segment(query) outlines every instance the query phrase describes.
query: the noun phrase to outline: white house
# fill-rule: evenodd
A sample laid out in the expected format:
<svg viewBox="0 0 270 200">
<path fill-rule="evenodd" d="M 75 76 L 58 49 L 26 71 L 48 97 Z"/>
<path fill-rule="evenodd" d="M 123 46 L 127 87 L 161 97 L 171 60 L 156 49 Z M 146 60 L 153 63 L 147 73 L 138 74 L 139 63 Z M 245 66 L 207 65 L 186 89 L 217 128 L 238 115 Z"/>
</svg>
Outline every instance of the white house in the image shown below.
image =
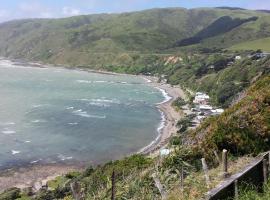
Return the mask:
<svg viewBox="0 0 270 200">
<path fill-rule="evenodd" d="M 235 60 L 241 60 L 243 58 L 240 56 L 235 56 Z"/>
<path fill-rule="evenodd" d="M 210 98 L 209 96 L 204 93 L 198 92 L 197 92 L 195 97 L 193 101 L 193 103 L 198 104 L 207 104 Z"/>
</svg>

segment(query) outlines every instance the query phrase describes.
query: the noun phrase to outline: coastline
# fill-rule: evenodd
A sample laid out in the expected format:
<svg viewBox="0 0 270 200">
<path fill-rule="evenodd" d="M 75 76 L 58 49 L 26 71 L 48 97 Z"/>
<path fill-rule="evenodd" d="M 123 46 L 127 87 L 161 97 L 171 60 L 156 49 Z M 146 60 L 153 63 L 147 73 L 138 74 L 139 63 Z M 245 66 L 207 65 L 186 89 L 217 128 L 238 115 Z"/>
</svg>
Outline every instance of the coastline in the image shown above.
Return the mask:
<svg viewBox="0 0 270 200">
<path fill-rule="evenodd" d="M 175 110 L 172 105 L 171 105 L 173 101 L 180 97 L 186 100 L 186 96 L 184 92 L 180 87 L 181 86 L 172 86 L 169 84 L 162 83 L 158 83 L 157 78 L 152 76 L 151 77 L 147 76 L 143 76 L 141 75 L 142 78 L 150 80 L 147 84 L 158 89 L 162 91 L 164 97 L 166 98 L 166 95 L 170 98 L 158 104 L 157 103 L 157 107 L 161 113 L 162 117 L 164 121 L 160 123 L 164 123 L 163 127 L 160 130 L 158 135 L 155 140 L 145 147 L 141 149 L 138 153 L 146 155 L 156 155 L 160 149 L 165 148 L 169 141 L 169 140 L 177 131 L 178 130 L 176 126 L 177 121 L 181 119 L 183 116 L 183 114 Z"/>
<path fill-rule="evenodd" d="M 171 105 L 173 101 L 179 97 L 186 99 L 184 91 L 178 86 L 172 86 L 168 84 L 160 83 L 158 82 L 158 78 L 153 76 L 136 75 L 128 74 L 131 76 L 136 76 L 141 78 L 145 80 L 146 84 L 157 89 L 161 91 L 165 99 L 164 101 L 156 105 L 161 114 L 162 119 L 160 125 L 158 129 L 158 136 L 149 144 L 141 149 L 137 152 L 130 153 L 130 155 L 136 154 L 140 154 L 153 156 L 160 152 L 158 151 L 167 145 L 169 140 L 173 134 L 177 132 L 176 124 L 178 120 L 182 117 L 181 113 L 177 112 Z M 16 168 L 9 170 L 0 171 L 0 192 L 8 188 L 13 187 L 24 188 L 29 187 L 33 187 L 35 191 L 40 188 L 44 184 L 48 181 L 53 179 L 58 176 L 62 175 L 74 170 L 79 171 L 83 170 L 85 167 L 85 165 L 79 164 L 61 164 L 60 163 L 53 165 L 35 165 L 18 168 Z M 20 66 L 46 68 L 56 67 L 61 68 L 72 70 L 77 70 L 94 73 L 99 73 L 111 75 L 127 75 L 123 74 L 97 70 L 85 69 L 73 67 L 57 66 L 35 63 L 31 63 L 23 62 L 21 66 L 17 60 L 15 65 Z M 7 59 L 2 59 L 7 61 Z"/>
</svg>

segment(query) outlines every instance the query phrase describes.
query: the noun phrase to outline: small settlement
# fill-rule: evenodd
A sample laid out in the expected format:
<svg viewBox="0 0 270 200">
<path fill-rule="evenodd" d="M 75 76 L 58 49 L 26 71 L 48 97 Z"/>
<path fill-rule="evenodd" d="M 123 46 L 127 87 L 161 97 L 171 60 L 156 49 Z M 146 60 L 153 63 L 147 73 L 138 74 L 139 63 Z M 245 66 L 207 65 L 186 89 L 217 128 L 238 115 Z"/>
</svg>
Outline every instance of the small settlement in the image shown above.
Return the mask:
<svg viewBox="0 0 270 200">
<path fill-rule="evenodd" d="M 197 92 L 193 101 L 193 102 L 195 106 L 191 109 L 192 113 L 196 115 L 196 117 L 192 120 L 193 128 L 197 127 L 201 122 L 201 121 L 210 116 L 220 115 L 220 114 L 224 112 L 224 109 L 218 108 L 214 108 L 214 107 L 210 105 L 210 97 L 206 94 L 201 92 Z"/>
</svg>

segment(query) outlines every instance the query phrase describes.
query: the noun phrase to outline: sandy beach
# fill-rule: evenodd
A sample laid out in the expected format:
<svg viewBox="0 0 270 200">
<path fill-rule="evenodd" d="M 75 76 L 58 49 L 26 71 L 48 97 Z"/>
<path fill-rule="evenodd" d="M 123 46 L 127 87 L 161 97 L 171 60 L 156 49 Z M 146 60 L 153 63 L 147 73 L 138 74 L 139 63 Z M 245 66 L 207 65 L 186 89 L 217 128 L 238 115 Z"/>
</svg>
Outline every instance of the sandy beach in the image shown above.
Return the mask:
<svg viewBox="0 0 270 200">
<path fill-rule="evenodd" d="M 69 172 L 76 171 L 80 171 L 84 168 L 83 167 L 79 165 L 75 166 L 76 165 L 58 164 L 53 164 L 49 165 L 39 165 L 28 167 L 23 167 L 9 170 L 5 170 L 1 172 L 0 173 L 0 192 L 12 187 L 16 187 L 21 189 L 31 187 L 32 187 L 34 192 L 38 190 L 44 185 L 46 185 L 47 181 L 55 179 L 58 176 L 66 174 Z"/>
<path fill-rule="evenodd" d="M 183 113 L 176 111 L 172 105 L 173 101 L 180 97 L 184 99 L 186 99 L 187 98 L 184 92 L 180 87 L 181 86 L 173 86 L 169 84 L 162 83 L 158 83 L 157 78 L 155 77 L 148 77 L 143 76 L 143 78 L 150 80 L 148 84 L 153 87 L 158 88 L 164 91 L 170 98 L 169 100 L 165 102 L 158 105 L 157 106 L 164 116 L 165 119 L 163 128 L 160 131 L 159 135 L 156 139 L 156 140 L 144 148 L 139 151 L 139 153 L 146 154 L 146 155 L 151 154 L 156 154 L 160 149 L 165 147 L 168 143 L 169 140 L 177 131 L 178 130 L 176 126 L 177 121 L 181 119 L 183 117 Z"/>
<path fill-rule="evenodd" d="M 71 171 L 83 170 L 85 166 L 78 164 L 69 164 L 71 165 L 63 164 L 54 164 L 52 165 L 36 165 L 23 167 L 4 171 L 0 172 L 0 192 L 8 188 L 13 187 L 24 188 L 31 187 L 35 190 L 37 190 L 49 180 L 51 180 L 58 176 L 65 174 Z M 150 144 L 142 149 L 138 153 L 146 155 L 156 155 L 160 149 L 166 146 L 171 136 L 177 132 L 176 122 L 184 115 L 176 110 L 171 105 L 173 101 L 179 97 L 186 99 L 186 96 L 182 89 L 178 86 L 172 86 L 168 84 L 162 83 L 158 83 L 158 78 L 154 77 L 144 76 L 140 75 L 139 77 L 145 79 L 148 85 L 156 88 L 160 90 L 167 99 L 167 100 L 162 103 L 158 104 L 157 107 L 160 111 L 164 118 L 162 123 L 162 127 L 160 128 L 158 137 Z M 89 72 L 100 73 L 104 73 L 99 71 L 89 70 Z M 104 72 L 111 75 L 116 73 Z"/>
</svg>

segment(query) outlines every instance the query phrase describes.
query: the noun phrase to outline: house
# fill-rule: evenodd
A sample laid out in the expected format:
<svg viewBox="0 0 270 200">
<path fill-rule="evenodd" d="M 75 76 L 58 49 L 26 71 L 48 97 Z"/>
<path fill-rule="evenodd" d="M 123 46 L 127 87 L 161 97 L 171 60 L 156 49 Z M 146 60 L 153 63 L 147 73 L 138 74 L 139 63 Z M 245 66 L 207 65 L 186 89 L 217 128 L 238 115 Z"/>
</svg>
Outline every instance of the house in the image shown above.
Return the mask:
<svg viewBox="0 0 270 200">
<path fill-rule="evenodd" d="M 240 56 L 235 56 L 235 60 L 241 60 L 243 58 Z"/>
<path fill-rule="evenodd" d="M 224 109 L 214 109 L 212 110 L 211 111 L 211 115 L 219 115 L 223 113 L 224 111 Z"/>
<path fill-rule="evenodd" d="M 197 92 L 195 97 L 193 101 L 193 103 L 198 104 L 203 104 L 203 105 L 207 104 L 210 98 L 209 96 L 204 93 L 198 92 Z"/>
<path fill-rule="evenodd" d="M 169 150 L 171 149 L 161 149 L 160 152 L 160 156 L 165 156 L 169 155 L 171 151 Z"/>
</svg>

